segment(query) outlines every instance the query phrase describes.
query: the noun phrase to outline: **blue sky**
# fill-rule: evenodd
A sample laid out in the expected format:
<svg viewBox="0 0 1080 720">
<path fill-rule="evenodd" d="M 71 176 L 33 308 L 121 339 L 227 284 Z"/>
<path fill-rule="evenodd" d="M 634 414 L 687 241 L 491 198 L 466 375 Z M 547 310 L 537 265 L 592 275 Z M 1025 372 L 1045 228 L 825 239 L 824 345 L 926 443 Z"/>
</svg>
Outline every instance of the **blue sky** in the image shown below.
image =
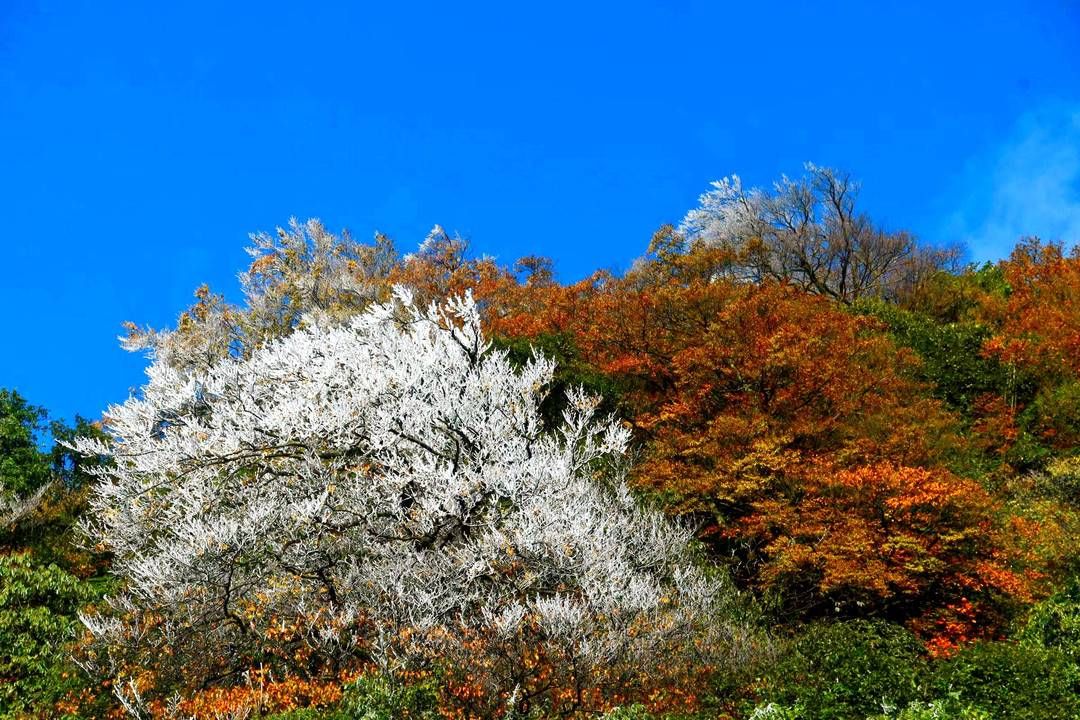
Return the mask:
<svg viewBox="0 0 1080 720">
<path fill-rule="evenodd" d="M 1016 2 L 660 3 L 582 3 L 142 2 L 0 0 L 0 201 L 4 223 L 7 341 L 0 357 L 0 386 L 14 387 L 58 416 L 94 416 L 140 382 L 144 359 L 120 351 L 115 339 L 123 319 L 168 326 L 203 281 L 234 296 L 247 233 L 313 215 L 364 238 L 381 229 L 410 250 L 435 222 L 472 239 L 474 250 L 508 260 L 533 252 L 553 257 L 565 280 L 599 267 L 623 268 L 642 252 L 657 225 L 678 221 L 712 180 L 736 171 L 751 185 L 799 172 L 804 160 L 847 169 L 864 182 L 863 207 L 888 226 L 909 229 L 932 242 L 965 241 L 974 260 L 998 258 L 1022 232 L 1075 241 L 1080 233 L 1080 4 L 1070 0 Z"/>
</svg>

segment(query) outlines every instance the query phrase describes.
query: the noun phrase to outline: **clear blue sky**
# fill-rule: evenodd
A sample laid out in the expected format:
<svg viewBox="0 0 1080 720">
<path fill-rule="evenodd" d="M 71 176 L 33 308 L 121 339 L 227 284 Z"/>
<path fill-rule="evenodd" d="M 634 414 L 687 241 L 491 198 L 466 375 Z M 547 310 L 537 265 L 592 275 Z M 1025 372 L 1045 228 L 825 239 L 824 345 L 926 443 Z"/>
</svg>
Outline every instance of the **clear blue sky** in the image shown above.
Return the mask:
<svg viewBox="0 0 1080 720">
<path fill-rule="evenodd" d="M 140 382 L 144 360 L 119 351 L 115 339 L 123 319 L 168 326 L 203 281 L 234 296 L 247 233 L 313 215 L 364 238 L 379 228 L 410 250 L 435 222 L 470 238 L 476 251 L 508 260 L 530 252 L 552 256 L 565 279 L 577 278 L 598 267 L 622 268 L 642 252 L 656 226 L 680 219 L 712 180 L 736 171 L 754 185 L 799 172 L 803 161 L 846 168 L 864 181 L 864 207 L 883 222 L 935 242 L 966 241 L 975 260 L 1000 257 L 1020 232 L 1076 240 L 1080 222 L 1080 4 L 1072 0 L 1003 3 L 915 2 L 778 3 L 750 2 L 583 3 L 147 2 L 0 0 L 0 203 L 3 210 L 5 323 L 0 382 L 64 417 L 77 412 L 94 417 Z"/>
</svg>

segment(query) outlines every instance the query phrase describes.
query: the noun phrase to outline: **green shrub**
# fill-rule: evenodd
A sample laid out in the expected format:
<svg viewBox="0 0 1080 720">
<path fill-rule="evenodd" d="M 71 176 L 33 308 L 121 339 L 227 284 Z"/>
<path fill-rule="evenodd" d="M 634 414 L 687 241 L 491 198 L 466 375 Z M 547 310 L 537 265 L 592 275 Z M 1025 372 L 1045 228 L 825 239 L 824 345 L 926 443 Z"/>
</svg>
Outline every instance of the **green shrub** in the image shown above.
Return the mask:
<svg viewBox="0 0 1080 720">
<path fill-rule="evenodd" d="M 653 714 L 648 711 L 645 706 L 638 704 L 617 708 L 608 712 L 601 716 L 600 720 L 701 720 L 718 717 L 714 714 L 706 711 L 700 714 Z M 540 718 L 547 718 L 547 715 L 541 715 Z"/>
<path fill-rule="evenodd" d="M 928 672 L 923 646 L 915 636 L 900 626 L 879 621 L 855 620 L 838 623 L 822 623 L 812 626 L 794 642 L 790 652 L 776 666 L 765 680 L 762 690 L 763 700 L 782 706 L 784 712 L 802 712 L 791 716 L 817 720 L 849 720 L 879 713 L 886 707 L 901 707 L 922 698 Z M 761 705 L 755 712 L 764 712 Z M 780 713 L 777 718 L 788 717 Z"/>
<path fill-rule="evenodd" d="M 805 720 L 806 717 L 804 711 L 798 707 L 784 706 L 771 702 L 755 707 L 749 715 L 747 720 Z"/>
<path fill-rule="evenodd" d="M 954 698 L 944 700 L 935 700 L 931 702 L 916 701 L 901 709 L 895 709 L 867 720 L 993 720 L 993 715 L 985 710 L 961 703 Z"/>
<path fill-rule="evenodd" d="M 1037 475 L 1037 488 L 1043 495 L 1059 499 L 1075 507 L 1080 507 L 1080 454 L 1056 459 L 1050 462 L 1043 473 Z"/>
<path fill-rule="evenodd" d="M 1034 606 L 1030 612 L 1026 623 L 1017 635 L 1022 642 L 1046 648 L 1055 648 L 1064 654 L 1072 663 L 1080 665 L 1080 578 L 1074 578 L 1059 592 Z"/>
<path fill-rule="evenodd" d="M 301 708 L 281 713 L 276 713 L 265 717 L 264 720 L 328 720 L 338 717 L 336 709 L 332 710 L 309 708 Z"/>
<path fill-rule="evenodd" d="M 883 713 L 866 717 L 866 720 L 994 720 L 989 712 L 973 706 L 962 704 L 955 699 L 929 701 L 915 701 L 903 708 L 889 708 Z M 814 720 L 814 716 L 809 714 L 800 706 L 785 706 L 774 703 L 768 703 L 757 707 L 752 711 L 747 720 Z M 861 720 L 853 716 L 851 720 Z"/>
<path fill-rule="evenodd" d="M 266 720 L 433 720 L 439 719 L 437 691 L 434 683 L 407 685 L 379 675 L 364 676 L 346 687 L 341 700 L 336 706 L 322 709 L 305 708 L 268 716 Z"/>
<path fill-rule="evenodd" d="M 954 696 L 962 702 L 991 710 L 995 720 L 1066 720 L 1080 717 L 1080 672 L 1065 653 L 1054 647 L 1042 647 L 1033 643 L 983 642 L 966 647 L 955 656 L 940 663 L 936 669 L 934 683 L 939 696 Z"/>
<path fill-rule="evenodd" d="M 1022 427 L 1029 422 L 1026 413 L 1019 420 L 1021 429 L 1015 441 L 1003 454 L 1003 460 L 1011 466 L 1018 473 L 1024 473 L 1042 470 L 1053 457 L 1053 451 L 1042 442 L 1034 435 Z"/>
<path fill-rule="evenodd" d="M 1069 380 L 1053 387 L 1042 389 L 1023 416 L 1027 426 L 1049 444 L 1060 449 L 1073 448 L 1080 443 L 1080 380 Z"/>
<path fill-rule="evenodd" d="M 30 554 L 0 555 L 0 717 L 18 717 L 50 711 L 54 703 L 68 691 L 78 686 L 81 675 L 69 660 L 64 646 L 66 641 L 74 638 L 78 623 L 76 612 L 95 595 L 88 585 L 54 565 L 40 566 Z"/>
<path fill-rule="evenodd" d="M 413 720 L 434 720 L 438 717 L 437 708 L 438 702 L 437 691 L 433 683 L 411 684 L 400 683 L 379 675 L 373 675 L 361 678 L 347 688 L 337 714 L 332 717 L 336 720 L 397 720 L 404 717 Z"/>
<path fill-rule="evenodd" d="M 617 708 L 603 715 L 601 720 L 654 720 L 655 716 L 649 713 L 645 707 L 639 704 Z"/>
</svg>

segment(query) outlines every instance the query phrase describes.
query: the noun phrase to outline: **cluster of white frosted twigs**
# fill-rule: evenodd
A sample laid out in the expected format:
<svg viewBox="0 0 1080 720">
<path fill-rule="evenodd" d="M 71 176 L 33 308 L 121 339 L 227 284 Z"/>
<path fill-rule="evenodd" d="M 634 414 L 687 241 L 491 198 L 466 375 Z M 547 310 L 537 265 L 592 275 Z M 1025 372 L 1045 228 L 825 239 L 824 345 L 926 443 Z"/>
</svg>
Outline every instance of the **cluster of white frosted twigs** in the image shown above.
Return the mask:
<svg viewBox="0 0 1080 720">
<path fill-rule="evenodd" d="M 53 488 L 54 484 L 50 482 L 43 485 L 27 496 L 8 491 L 0 484 L 0 528 L 11 526 L 30 514 L 39 506 L 48 492 Z"/>
</svg>

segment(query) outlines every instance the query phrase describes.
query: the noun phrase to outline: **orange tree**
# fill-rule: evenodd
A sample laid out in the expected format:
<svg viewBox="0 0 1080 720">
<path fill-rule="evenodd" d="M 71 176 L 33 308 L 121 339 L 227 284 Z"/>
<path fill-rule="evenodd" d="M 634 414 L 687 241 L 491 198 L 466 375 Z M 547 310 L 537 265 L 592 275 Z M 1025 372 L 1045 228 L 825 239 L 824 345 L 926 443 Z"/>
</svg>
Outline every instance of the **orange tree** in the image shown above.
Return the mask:
<svg viewBox="0 0 1080 720">
<path fill-rule="evenodd" d="M 1030 404 L 1022 411 L 1021 420 L 1024 427 L 1049 448 L 1057 451 L 1068 450 L 1080 443 L 1080 247 L 1067 254 L 1061 245 L 1030 240 L 1020 244 L 1001 266 L 1009 290 L 1006 301 L 998 306 L 988 308 L 986 313 L 997 326 L 997 332 L 985 345 L 987 354 L 999 358 L 1033 377 L 1038 388 Z"/>
<path fill-rule="evenodd" d="M 1067 255 L 1061 245 L 1040 243 L 1036 238 L 1019 244 L 1008 260 L 1001 264 L 1009 290 L 1006 303 L 999 311 L 1000 332 L 988 344 L 987 349 L 1010 361 L 1033 369 L 1050 378 L 1058 379 L 1075 378 L 1080 371 L 1080 246 Z"/>
<path fill-rule="evenodd" d="M 775 597 L 788 616 L 880 614 L 910 622 L 926 634 L 953 637 L 998 628 L 1011 604 L 1028 596 L 1028 578 L 1015 572 L 996 503 L 980 486 L 943 469 L 963 445 L 958 421 L 918 378 L 919 357 L 894 343 L 878 320 L 851 313 L 830 300 L 781 283 L 729 280 L 730 254 L 721 248 L 688 245 L 669 228 L 657 233 L 649 256 L 620 278 L 603 273 L 573 287 L 535 287 L 527 310 L 502 309 L 495 323 L 501 331 L 539 336 L 547 329 L 571 336 L 580 357 L 612 379 L 645 451 L 634 476 L 637 486 L 664 499 L 674 512 L 695 518 L 715 555 L 732 564 L 743 582 Z"/>
</svg>

